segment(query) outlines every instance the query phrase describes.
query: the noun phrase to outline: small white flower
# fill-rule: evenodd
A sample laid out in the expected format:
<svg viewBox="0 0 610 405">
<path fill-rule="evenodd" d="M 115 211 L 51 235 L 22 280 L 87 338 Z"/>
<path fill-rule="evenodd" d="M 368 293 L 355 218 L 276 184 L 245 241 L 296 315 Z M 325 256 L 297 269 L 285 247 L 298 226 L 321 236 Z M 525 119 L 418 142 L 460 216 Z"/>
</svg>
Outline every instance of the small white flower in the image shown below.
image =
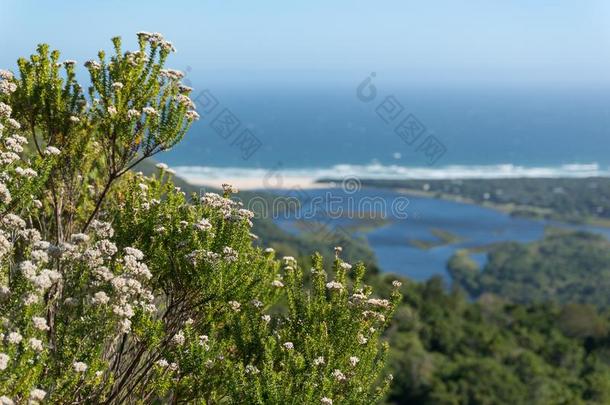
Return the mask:
<svg viewBox="0 0 610 405">
<path fill-rule="evenodd" d="M 266 248 L 264 251 L 265 253 L 270 254 L 274 253 L 276 251 L 272 248 Z"/>
<path fill-rule="evenodd" d="M 0 405 L 14 405 L 14 403 L 9 397 L 2 395 L 4 396 L 0 396 Z"/>
<path fill-rule="evenodd" d="M 238 260 L 238 252 L 232 248 L 227 246 L 223 248 L 223 255 L 225 260 L 230 263 L 234 262 Z"/>
<path fill-rule="evenodd" d="M 230 184 L 226 183 L 225 182 L 222 186 L 224 192 L 229 194 L 233 194 L 238 193 L 238 189 L 234 186 Z"/>
<path fill-rule="evenodd" d="M 104 291 L 98 291 L 100 292 L 96 292 L 93 297 L 93 303 L 96 304 L 102 304 L 100 305 L 106 304 L 108 303 L 110 298 L 108 296 Z"/>
<path fill-rule="evenodd" d="M 89 240 L 89 236 L 83 233 L 79 233 L 71 235 L 71 242 L 75 244 L 84 243 L 88 241 Z"/>
<path fill-rule="evenodd" d="M 355 356 L 351 356 L 349 359 L 349 362 L 352 367 L 354 367 L 358 364 L 360 360 L 359 358 Z"/>
<path fill-rule="evenodd" d="M 331 281 L 331 282 L 326 283 L 326 288 L 330 290 L 337 290 L 339 291 L 343 289 L 343 285 L 340 283 L 335 281 Z"/>
<path fill-rule="evenodd" d="M 2 117 L 9 118 L 12 113 L 12 108 L 8 105 L 2 102 L 0 102 L 0 117 Z"/>
<path fill-rule="evenodd" d="M 292 350 L 294 347 L 293 343 L 291 342 L 285 342 L 283 345 L 284 348 L 288 350 Z"/>
<path fill-rule="evenodd" d="M 9 343 L 14 344 L 19 344 L 23 339 L 22 335 L 20 333 L 16 332 L 12 332 L 8 335 L 7 339 Z"/>
<path fill-rule="evenodd" d="M 45 318 L 39 317 L 33 317 L 32 320 L 34 324 L 34 327 L 39 330 L 48 330 L 50 329 Z"/>
<path fill-rule="evenodd" d="M 158 116 L 158 112 L 152 107 L 144 107 L 141 112 L 151 116 Z"/>
<path fill-rule="evenodd" d="M 158 163 L 155 165 L 157 169 L 163 170 L 163 171 L 168 169 L 168 165 L 164 163 Z"/>
<path fill-rule="evenodd" d="M 39 339 L 34 338 L 30 338 L 28 341 L 28 346 L 32 349 L 37 352 L 39 352 L 43 351 L 43 342 Z"/>
<path fill-rule="evenodd" d="M 141 114 L 140 111 L 139 111 L 135 109 L 129 109 L 127 112 L 127 117 L 130 119 L 135 119 L 140 118 Z"/>
<path fill-rule="evenodd" d="M 77 361 L 73 363 L 73 368 L 75 372 L 80 373 L 84 373 L 87 369 L 88 367 L 86 363 Z"/>
<path fill-rule="evenodd" d="M 290 256 L 284 256 L 282 259 L 285 265 L 291 265 L 296 263 L 296 259 L 294 257 Z"/>
<path fill-rule="evenodd" d="M 185 342 L 185 337 L 183 331 L 181 330 L 172 337 L 172 343 L 178 346 L 182 346 Z"/>
<path fill-rule="evenodd" d="M 353 267 L 349 264 L 344 262 L 343 261 L 340 265 L 341 268 L 346 271 L 350 270 Z"/>
<path fill-rule="evenodd" d="M 346 376 L 338 369 L 335 369 L 332 374 L 334 378 L 338 381 L 344 381 L 346 380 Z"/>
<path fill-rule="evenodd" d="M 107 107 L 107 111 L 111 117 L 117 114 L 117 110 L 116 107 L 111 105 Z"/>
<path fill-rule="evenodd" d="M 6 354 L 4 353 L 0 353 L 0 371 L 5 370 L 8 366 L 8 362 L 10 361 L 10 357 Z"/>
<path fill-rule="evenodd" d="M 9 120 L 8 118 L 7 124 L 14 129 L 17 130 L 21 129 L 21 125 L 19 122 L 12 118 L 10 118 Z"/>
<path fill-rule="evenodd" d="M 101 65 L 98 61 L 90 60 L 88 61 L 86 61 L 84 65 L 88 68 L 92 70 L 97 70 L 101 69 Z"/>
<path fill-rule="evenodd" d="M 7 70 L 1 69 L 0 70 L 0 79 L 5 80 L 12 80 L 14 77 L 13 73 Z"/>
<path fill-rule="evenodd" d="M 125 247 L 124 250 L 125 254 L 131 256 L 135 257 L 138 260 L 142 260 L 144 259 L 144 255 L 142 251 L 138 249 L 130 247 Z"/>
<path fill-rule="evenodd" d="M 62 152 L 59 149 L 53 146 L 49 146 L 45 149 L 44 154 L 48 156 L 51 155 L 58 155 Z"/>
<path fill-rule="evenodd" d="M 196 226 L 194 227 L 202 231 L 206 231 L 211 229 L 212 227 L 212 225 L 207 219 L 203 218 L 193 226 Z"/>
<path fill-rule="evenodd" d="M 398 281 L 399 280 L 394 280 L 392 283 L 392 285 L 396 288 L 400 288 L 402 286 L 402 282 Z"/>
<path fill-rule="evenodd" d="M 332 405 L 333 403 L 332 399 L 331 399 L 327 397 L 323 397 L 322 399 L 321 397 L 321 403 L 325 405 Z"/>
<path fill-rule="evenodd" d="M 164 359 L 159 359 L 155 364 L 160 367 L 164 368 L 168 366 L 169 365 L 168 361 Z"/>
<path fill-rule="evenodd" d="M 206 346 L 209 340 L 209 337 L 206 335 L 201 335 L 197 338 L 199 338 L 199 344 L 202 346 Z"/>
<path fill-rule="evenodd" d="M 262 315 L 261 318 L 265 323 L 269 323 L 271 320 L 271 316 L 269 315 Z"/>
<path fill-rule="evenodd" d="M 245 368 L 245 373 L 248 374 L 258 374 L 259 372 L 258 368 L 252 365 L 247 365 Z"/>
<path fill-rule="evenodd" d="M 274 287 L 280 288 L 285 286 L 284 285 L 282 281 L 278 280 L 275 280 L 270 284 Z"/>
<path fill-rule="evenodd" d="M 367 300 L 367 303 L 372 306 L 376 307 L 385 308 L 389 308 L 391 304 L 388 300 L 372 298 Z"/>
<path fill-rule="evenodd" d="M 325 364 L 325 358 L 322 356 L 318 356 L 320 357 L 315 358 L 313 362 L 314 365 L 317 366 L 324 364 Z"/>
<path fill-rule="evenodd" d="M 34 401 L 41 401 L 45 398 L 47 394 L 44 390 L 36 388 L 37 389 L 33 389 L 30 393 L 30 399 Z"/>
<path fill-rule="evenodd" d="M 241 304 L 239 302 L 235 301 L 229 301 L 229 304 L 231 307 L 235 312 L 239 312 L 241 307 Z"/>
<path fill-rule="evenodd" d="M 190 110 L 185 113 L 185 118 L 186 116 L 187 120 L 196 121 L 200 119 L 200 115 L 195 111 L 194 110 Z"/>
</svg>

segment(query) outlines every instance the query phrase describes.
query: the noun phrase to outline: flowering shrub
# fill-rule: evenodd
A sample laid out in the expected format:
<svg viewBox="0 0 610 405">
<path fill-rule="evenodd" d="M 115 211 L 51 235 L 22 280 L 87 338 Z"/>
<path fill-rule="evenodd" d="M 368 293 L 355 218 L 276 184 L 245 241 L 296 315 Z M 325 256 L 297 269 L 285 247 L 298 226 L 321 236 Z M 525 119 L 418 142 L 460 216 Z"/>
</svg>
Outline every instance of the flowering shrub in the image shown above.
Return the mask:
<svg viewBox="0 0 610 405">
<path fill-rule="evenodd" d="M 226 185 L 223 195 L 187 196 L 172 184 L 172 171 L 160 164 L 158 174 L 149 178 L 130 170 L 140 161 L 175 145 L 198 117 L 180 72 L 163 68 L 174 47 L 159 34 L 139 33 L 139 51 L 122 52 L 120 38 L 113 39 L 115 51 L 109 62 L 101 51 L 98 60 L 86 62 L 92 82 L 86 98 L 74 75 L 75 61 L 59 62 L 59 53 L 42 44 L 29 60 L 19 60 L 20 76 L 0 70 L 0 345 L 0 404 L 31 402 L 68 403 L 194 402 L 201 403 L 373 403 L 383 395 L 390 378 L 381 376 L 386 348 L 380 338 L 400 297 L 397 283 L 390 301 L 372 297 L 372 289 L 363 283 L 364 266 L 344 263 L 337 247 L 331 281 L 318 255 L 308 278 L 293 258 L 276 259 L 272 249 L 262 250 L 252 245 L 252 213 L 230 198 L 235 189 Z"/>
</svg>

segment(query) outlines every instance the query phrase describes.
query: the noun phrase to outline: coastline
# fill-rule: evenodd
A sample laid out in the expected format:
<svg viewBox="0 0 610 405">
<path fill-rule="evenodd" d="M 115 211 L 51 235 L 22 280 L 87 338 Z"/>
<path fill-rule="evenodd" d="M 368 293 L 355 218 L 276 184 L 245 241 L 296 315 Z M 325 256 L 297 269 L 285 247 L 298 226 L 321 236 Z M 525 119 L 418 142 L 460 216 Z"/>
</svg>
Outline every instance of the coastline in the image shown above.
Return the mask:
<svg viewBox="0 0 610 405">
<path fill-rule="evenodd" d="M 192 185 L 199 187 L 207 187 L 218 189 L 225 183 L 231 184 L 241 190 L 273 192 L 275 190 L 319 189 L 341 187 L 341 179 L 325 177 L 321 178 L 314 173 L 308 176 L 303 172 L 276 172 L 258 173 L 258 169 L 248 173 L 230 173 L 234 176 L 213 176 L 195 172 L 178 170 L 178 175 Z M 401 194 L 446 200 L 459 203 L 475 205 L 505 213 L 517 217 L 547 220 L 552 220 L 569 224 L 595 226 L 610 228 L 610 220 L 594 217 L 586 217 L 574 219 L 567 219 L 558 214 L 553 209 L 510 203 L 498 203 L 477 201 L 468 197 L 436 191 L 428 191 L 417 188 L 399 187 L 390 187 L 363 185 L 363 187 L 374 188 L 385 188 Z M 481 177 L 481 181 L 490 180 Z M 363 178 L 363 182 L 369 179 Z"/>
<path fill-rule="evenodd" d="M 222 184 L 230 184 L 236 187 L 240 190 L 255 190 L 270 191 L 282 189 L 303 189 L 326 188 L 332 187 L 332 184 L 324 185 L 326 184 L 317 183 L 315 178 L 302 176 L 296 177 L 292 177 L 282 176 L 281 178 L 251 177 L 213 178 L 208 178 L 186 175 L 179 172 L 179 176 L 192 185 L 202 187 L 209 187 L 218 189 L 222 188 Z"/>
</svg>

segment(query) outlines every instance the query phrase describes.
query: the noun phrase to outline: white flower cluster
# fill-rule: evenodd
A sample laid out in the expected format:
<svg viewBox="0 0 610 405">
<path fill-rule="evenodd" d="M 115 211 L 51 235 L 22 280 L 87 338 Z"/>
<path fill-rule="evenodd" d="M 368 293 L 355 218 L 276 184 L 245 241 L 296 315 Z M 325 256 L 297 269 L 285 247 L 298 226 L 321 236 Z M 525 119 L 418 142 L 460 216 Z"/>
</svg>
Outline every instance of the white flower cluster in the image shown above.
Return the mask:
<svg viewBox="0 0 610 405">
<path fill-rule="evenodd" d="M 0 69 L 0 95 L 9 95 L 17 90 L 17 85 L 13 82 L 14 77 L 11 71 L 4 70 Z"/>
<path fill-rule="evenodd" d="M 203 231 L 207 231 L 212 229 L 212 225 L 207 219 L 203 218 L 200 221 L 194 224 L 194 227 L 199 230 Z"/>
<path fill-rule="evenodd" d="M 10 118 L 10 117 L 12 113 L 12 108 L 8 105 L 2 102 L 0 102 L 0 118 L 6 118 L 6 119 Z"/>
<path fill-rule="evenodd" d="M 184 77 L 184 73 L 178 70 L 170 69 L 161 69 L 159 73 L 161 77 L 167 78 L 171 80 L 180 80 Z"/>
<path fill-rule="evenodd" d="M 237 202 L 219 195 L 219 194 L 207 192 L 201 198 L 201 202 L 203 206 L 212 208 L 219 211 L 225 219 L 232 219 L 249 220 L 253 216 L 250 211 L 243 209 L 241 205 Z"/>
<path fill-rule="evenodd" d="M 344 286 L 339 282 L 335 281 L 331 281 L 327 283 L 326 284 L 326 288 L 330 290 L 334 290 L 339 291 L 343 290 Z"/>
<path fill-rule="evenodd" d="M 149 61 L 149 57 L 148 56 L 145 52 L 141 51 L 126 51 L 124 55 L 125 59 L 131 66 L 135 67 L 139 65 L 141 63 L 145 63 Z"/>
<path fill-rule="evenodd" d="M 202 250 L 197 250 L 190 253 L 186 255 L 186 259 L 195 267 L 198 263 L 201 258 L 204 262 L 208 262 L 214 264 L 220 259 L 220 255 L 216 253 L 209 251 L 201 249 Z"/>
<path fill-rule="evenodd" d="M 187 96 L 182 94 L 180 94 L 176 96 L 175 95 L 174 99 L 177 103 L 189 109 L 195 109 L 195 105 L 193 101 Z"/>
<path fill-rule="evenodd" d="M 5 370 L 8 366 L 9 360 L 10 362 L 10 357 L 6 354 L 4 353 L 0 353 L 0 371 L 1 371 Z"/>
<path fill-rule="evenodd" d="M 153 33 L 141 31 L 137 33 L 139 40 L 149 42 L 153 46 L 159 46 L 163 49 L 169 52 L 176 52 L 175 48 L 171 42 L 164 39 L 163 35 L 159 33 Z"/>
<path fill-rule="evenodd" d="M 390 305 L 391 305 L 389 301 L 385 299 L 380 299 L 372 298 L 367 300 L 367 304 L 368 304 L 373 307 L 384 308 L 386 309 L 390 307 Z"/>
<path fill-rule="evenodd" d="M 91 71 L 96 71 L 100 70 L 102 66 L 101 65 L 98 61 L 93 60 L 89 60 L 84 63 L 84 66 L 90 70 Z"/>
<path fill-rule="evenodd" d="M 231 263 L 236 262 L 238 259 L 238 252 L 234 249 L 230 247 L 227 246 L 223 248 L 223 257 L 226 262 Z"/>
<path fill-rule="evenodd" d="M 142 113 L 148 115 L 146 116 L 151 116 L 155 117 L 159 115 L 159 114 L 155 108 L 150 106 L 149 106 L 142 108 Z"/>
<path fill-rule="evenodd" d="M 19 131 L 21 127 L 20 123 L 11 117 L 12 109 L 9 105 L 0 101 L 0 203 L 9 204 L 13 201 L 11 190 L 19 189 L 23 182 L 37 176 L 36 171 L 29 167 L 28 163 L 21 160 L 19 154 L 24 151 L 24 145 L 28 143 L 26 138 L 11 131 Z M 12 83 L 13 78 L 12 73 L 4 70 L 0 70 L 0 95 L 12 92 L 16 90 L 16 85 Z M 1 251 L 6 249 L 0 248 Z"/>
<path fill-rule="evenodd" d="M 200 115 L 195 111 L 193 110 L 189 110 L 185 113 L 185 117 L 190 121 L 196 121 L 200 119 Z"/>
<path fill-rule="evenodd" d="M 342 382 L 346 380 L 347 378 L 344 373 L 340 370 L 339 369 L 335 369 L 332 374 L 335 379 L 339 382 Z"/>
</svg>

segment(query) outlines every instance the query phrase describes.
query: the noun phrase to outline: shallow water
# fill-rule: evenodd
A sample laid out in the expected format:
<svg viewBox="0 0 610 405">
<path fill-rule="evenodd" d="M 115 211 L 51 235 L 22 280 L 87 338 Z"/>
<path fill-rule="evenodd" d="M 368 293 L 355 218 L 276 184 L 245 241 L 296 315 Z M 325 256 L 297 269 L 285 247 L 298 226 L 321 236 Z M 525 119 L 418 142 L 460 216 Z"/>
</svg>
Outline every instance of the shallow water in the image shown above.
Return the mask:
<svg viewBox="0 0 610 405">
<path fill-rule="evenodd" d="M 425 280 L 434 275 L 440 275 L 447 279 L 446 263 L 456 250 L 467 247 L 477 247 L 496 242 L 508 241 L 529 242 L 542 238 L 546 226 L 586 230 L 602 234 L 610 239 L 610 228 L 602 228 L 590 226 L 578 226 L 549 221 L 515 218 L 496 210 L 475 205 L 424 197 L 408 196 L 391 191 L 376 189 L 362 189 L 350 194 L 340 189 L 290 191 L 276 191 L 280 194 L 297 196 L 305 208 L 311 200 L 335 201 L 331 211 L 328 204 L 306 220 L 324 222 L 330 227 L 344 226 L 354 223 L 358 219 L 351 219 L 345 214 L 340 218 L 331 218 L 340 205 L 345 211 L 348 207 L 369 206 L 362 201 L 385 201 L 387 219 L 387 223 L 363 234 L 376 254 L 381 270 L 402 274 L 414 280 Z M 411 245 L 408 240 L 437 241 L 436 237 L 431 233 L 434 228 L 450 232 L 460 238 L 458 242 L 426 249 L 422 249 Z M 283 218 L 276 218 L 276 223 L 283 228 L 292 232 L 299 232 L 296 222 L 298 214 Z M 408 205 L 404 212 L 395 212 L 391 209 L 393 201 L 408 198 Z M 484 265 L 485 255 L 477 254 L 472 258 Z"/>
</svg>

